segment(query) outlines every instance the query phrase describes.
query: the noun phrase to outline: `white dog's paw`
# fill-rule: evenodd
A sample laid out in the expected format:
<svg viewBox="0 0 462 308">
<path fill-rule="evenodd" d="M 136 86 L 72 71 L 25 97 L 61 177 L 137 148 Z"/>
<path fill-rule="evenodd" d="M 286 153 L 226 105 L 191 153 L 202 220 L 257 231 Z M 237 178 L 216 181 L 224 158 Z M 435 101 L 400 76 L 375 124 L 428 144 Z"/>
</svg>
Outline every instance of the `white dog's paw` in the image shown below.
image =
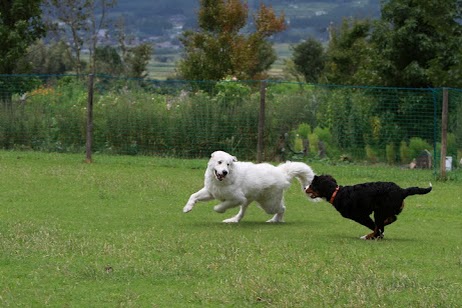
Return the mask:
<svg viewBox="0 0 462 308">
<path fill-rule="evenodd" d="M 193 205 L 191 205 L 187 204 L 183 209 L 183 212 L 186 213 L 190 212 L 193 208 Z"/>
<path fill-rule="evenodd" d="M 267 220 L 266 222 L 269 223 L 282 223 L 285 221 L 281 220 L 272 218 L 272 219 Z"/>
<path fill-rule="evenodd" d="M 272 218 L 266 221 L 268 223 L 280 223 L 284 222 L 283 218 L 283 214 L 275 214 Z"/>
<path fill-rule="evenodd" d="M 226 208 L 222 207 L 219 203 L 219 205 L 214 206 L 214 211 L 219 212 L 217 213 L 222 213 L 226 212 Z"/>
<path fill-rule="evenodd" d="M 222 222 L 225 223 L 238 223 L 240 220 L 239 219 L 235 217 L 231 217 L 231 218 L 223 220 Z"/>
</svg>

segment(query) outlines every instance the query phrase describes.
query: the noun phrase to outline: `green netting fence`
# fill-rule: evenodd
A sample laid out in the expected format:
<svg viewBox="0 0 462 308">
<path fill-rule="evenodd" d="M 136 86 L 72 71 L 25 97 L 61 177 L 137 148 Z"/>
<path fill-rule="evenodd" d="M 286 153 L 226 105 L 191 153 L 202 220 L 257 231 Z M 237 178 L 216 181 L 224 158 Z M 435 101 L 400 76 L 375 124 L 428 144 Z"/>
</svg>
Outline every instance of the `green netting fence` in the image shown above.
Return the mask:
<svg viewBox="0 0 462 308">
<path fill-rule="evenodd" d="M 443 95 L 444 89 L 420 89 L 322 85 L 277 81 L 245 81 L 225 80 L 217 82 L 165 80 L 142 80 L 95 76 L 93 92 L 93 127 L 91 148 L 93 153 L 166 156 L 186 158 L 208 157 L 211 152 L 220 149 L 233 153 L 242 159 L 255 160 L 258 154 L 266 161 L 319 159 L 409 165 L 427 152 L 434 167 L 440 163 Z M 89 87 L 88 76 L 62 75 L 57 76 L 27 75 L 0 75 L 0 148 L 8 150 L 30 150 L 56 152 L 85 152 Z M 455 168 L 462 155 L 462 89 L 447 89 L 449 113 L 446 156 L 451 157 Z M 264 117 L 263 138 L 259 140 L 259 114 L 264 103 Z M 256 152 L 260 141 L 260 154 Z"/>
</svg>

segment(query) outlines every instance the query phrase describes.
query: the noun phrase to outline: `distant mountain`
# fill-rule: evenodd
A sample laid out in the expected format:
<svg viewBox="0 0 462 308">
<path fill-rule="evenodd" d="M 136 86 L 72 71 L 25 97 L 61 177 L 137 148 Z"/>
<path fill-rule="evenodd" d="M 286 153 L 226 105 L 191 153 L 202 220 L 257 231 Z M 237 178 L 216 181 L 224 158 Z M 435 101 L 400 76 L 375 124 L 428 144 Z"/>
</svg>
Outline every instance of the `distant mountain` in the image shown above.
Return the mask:
<svg viewBox="0 0 462 308">
<path fill-rule="evenodd" d="M 377 18 L 380 13 L 380 0 L 251 0 L 247 0 L 251 11 L 257 11 L 260 2 L 271 6 L 279 13 L 284 12 L 289 26 L 288 29 L 274 38 L 277 42 L 294 43 L 311 36 L 321 39 L 327 39 L 326 30 L 330 23 L 339 24 L 344 17 Z M 167 44 L 178 45 L 177 36 L 185 29 L 196 27 L 197 13 L 199 6 L 199 0 L 117 0 L 117 7 L 110 9 L 113 17 L 124 16 L 127 32 L 141 40 L 147 40 Z"/>
</svg>

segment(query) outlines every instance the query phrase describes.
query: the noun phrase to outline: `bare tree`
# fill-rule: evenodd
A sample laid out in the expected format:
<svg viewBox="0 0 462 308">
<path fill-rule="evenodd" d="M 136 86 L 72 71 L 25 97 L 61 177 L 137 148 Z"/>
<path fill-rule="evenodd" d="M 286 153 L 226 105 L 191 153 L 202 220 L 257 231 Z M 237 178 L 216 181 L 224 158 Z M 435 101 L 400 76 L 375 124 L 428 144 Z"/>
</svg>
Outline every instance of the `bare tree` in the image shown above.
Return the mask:
<svg viewBox="0 0 462 308">
<path fill-rule="evenodd" d="M 76 60 L 75 67 L 76 74 L 82 74 L 82 50 L 84 46 L 88 46 L 90 57 L 90 70 L 92 73 L 96 72 L 95 63 L 95 50 L 98 43 L 98 34 L 107 24 L 107 11 L 116 4 L 116 0 L 44 0 L 44 4 L 48 11 L 48 15 L 51 19 L 51 23 L 57 24 L 56 30 L 61 30 L 57 32 L 60 36 L 64 36 L 70 40 L 70 44 L 75 55 Z"/>
</svg>

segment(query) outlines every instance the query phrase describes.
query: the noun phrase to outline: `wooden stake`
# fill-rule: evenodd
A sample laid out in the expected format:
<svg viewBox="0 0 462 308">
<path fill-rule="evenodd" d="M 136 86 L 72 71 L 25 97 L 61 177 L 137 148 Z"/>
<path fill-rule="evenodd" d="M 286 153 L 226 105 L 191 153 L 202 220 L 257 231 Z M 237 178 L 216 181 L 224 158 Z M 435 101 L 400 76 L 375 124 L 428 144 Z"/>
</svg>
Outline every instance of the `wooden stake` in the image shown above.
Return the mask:
<svg viewBox="0 0 462 308">
<path fill-rule="evenodd" d="M 88 98 L 87 105 L 87 119 L 86 142 L 86 158 L 85 162 L 88 163 L 92 163 L 92 159 L 93 129 L 93 104 L 94 82 L 94 75 L 90 73 L 89 78 Z"/>
<path fill-rule="evenodd" d="M 264 149 L 264 130 L 265 124 L 266 92 L 266 81 L 262 81 L 261 83 L 260 92 L 260 102 L 259 117 L 258 130 L 257 151 L 257 162 L 259 163 L 263 161 L 264 157 L 263 153 Z"/>
</svg>

